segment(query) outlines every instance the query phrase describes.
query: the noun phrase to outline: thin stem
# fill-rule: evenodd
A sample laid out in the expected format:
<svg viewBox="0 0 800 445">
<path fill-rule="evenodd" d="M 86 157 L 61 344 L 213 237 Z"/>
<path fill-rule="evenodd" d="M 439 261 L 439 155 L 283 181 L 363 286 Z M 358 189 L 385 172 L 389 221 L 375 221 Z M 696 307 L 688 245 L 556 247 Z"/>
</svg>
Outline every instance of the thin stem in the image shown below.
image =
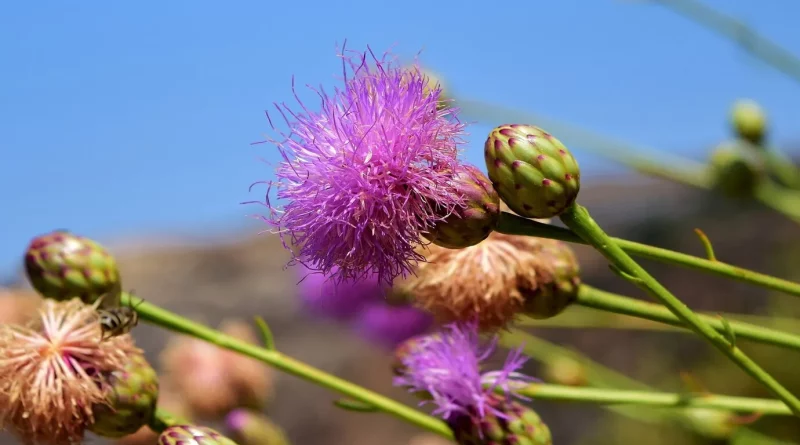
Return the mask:
<svg viewBox="0 0 800 445">
<path fill-rule="evenodd" d="M 796 296 L 800 296 L 800 284 L 721 262 L 717 260 L 713 261 L 703 258 L 618 238 L 610 238 L 616 245 L 629 254 L 669 264 L 673 264 L 732 279 L 787 293 Z M 588 244 L 573 231 L 503 212 L 496 231 L 507 234 L 532 236 L 555 239 L 573 243 Z"/>
<path fill-rule="evenodd" d="M 579 289 L 576 304 L 590 308 L 632 316 L 683 328 L 688 328 L 679 317 L 663 306 L 611 293 L 583 284 Z M 729 320 L 728 324 L 738 338 L 748 339 L 757 342 L 791 349 L 800 350 L 800 336 L 773 329 L 738 321 Z M 699 319 L 721 333 L 725 330 L 724 324 L 721 318 L 707 315 L 696 314 Z"/>
<path fill-rule="evenodd" d="M 141 319 L 164 328 L 194 337 L 263 362 L 277 369 L 312 382 L 353 399 L 375 407 L 380 410 L 447 438 L 452 438 L 452 432 L 446 423 L 385 396 L 379 394 L 345 380 L 326 373 L 274 350 L 270 350 L 247 343 L 185 318 L 123 292 L 122 304 L 135 307 Z"/>
<path fill-rule="evenodd" d="M 760 382 L 787 405 L 796 415 L 800 418 L 800 400 L 796 397 L 735 345 L 731 344 L 725 337 L 704 321 L 656 280 L 617 245 L 599 226 L 590 216 L 587 210 L 579 205 L 575 204 L 564 212 L 560 217 L 562 221 L 603 255 L 612 265 L 617 267 L 621 273 L 629 275 L 630 279 L 670 309 L 672 313 L 698 334 L 706 339 L 753 378 Z"/>
<path fill-rule="evenodd" d="M 655 0 L 656 2 L 697 23 L 731 40 L 750 54 L 795 80 L 800 82 L 800 59 L 789 51 L 756 32 L 750 27 L 735 18 L 717 11 L 696 0 Z"/>
<path fill-rule="evenodd" d="M 528 385 L 519 391 L 520 395 L 542 400 L 549 400 L 619 405 L 630 404 L 657 407 L 688 408 L 704 408 L 726 410 L 743 413 L 760 413 L 766 415 L 792 415 L 792 411 L 780 401 L 771 399 L 739 397 L 708 394 L 688 394 L 600 388 L 574 387 L 558 385 L 534 383 Z"/>
</svg>

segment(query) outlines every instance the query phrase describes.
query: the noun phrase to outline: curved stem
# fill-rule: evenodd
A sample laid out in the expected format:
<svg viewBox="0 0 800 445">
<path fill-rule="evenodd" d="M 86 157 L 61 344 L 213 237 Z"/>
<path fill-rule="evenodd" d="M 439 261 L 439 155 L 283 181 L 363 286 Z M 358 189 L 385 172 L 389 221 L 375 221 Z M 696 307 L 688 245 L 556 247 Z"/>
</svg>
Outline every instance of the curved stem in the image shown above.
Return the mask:
<svg viewBox="0 0 800 445">
<path fill-rule="evenodd" d="M 618 405 L 625 404 L 632 404 L 657 407 L 688 408 L 705 408 L 726 410 L 743 413 L 760 413 L 766 415 L 792 415 L 792 411 L 781 401 L 770 399 L 739 397 L 708 394 L 688 394 L 599 388 L 576 387 L 548 384 L 542 384 L 536 383 L 528 385 L 517 392 L 522 395 L 536 399 Z"/>
<path fill-rule="evenodd" d="M 575 303 L 582 306 L 610 312 L 632 316 L 679 327 L 687 328 L 686 324 L 673 313 L 663 306 L 611 293 L 583 284 L 579 289 Z M 792 349 L 800 350 L 800 335 L 788 333 L 743 322 L 728 320 L 728 325 L 738 338 L 748 339 L 757 342 Z M 726 329 L 722 318 L 708 315 L 697 314 L 697 317 L 722 334 Z"/>
<path fill-rule="evenodd" d="M 664 263 L 677 265 L 736 280 L 783 292 L 795 296 L 800 296 L 800 284 L 724 263 L 631 241 L 612 237 L 611 240 L 623 250 L 632 255 L 657 261 Z M 503 211 L 496 231 L 507 234 L 532 236 L 555 239 L 575 243 L 588 244 L 575 233 L 569 230 L 518 216 Z"/>
<path fill-rule="evenodd" d="M 620 273 L 656 298 L 689 327 L 707 340 L 752 377 L 760 382 L 787 405 L 796 414 L 800 418 L 800 400 L 796 397 L 723 335 L 716 331 L 664 287 L 620 248 L 599 226 L 590 216 L 587 210 L 579 205 L 575 204 L 565 211 L 560 217 L 563 222 L 596 249 L 614 266 L 619 269 Z"/>
<path fill-rule="evenodd" d="M 750 54 L 797 81 L 800 82 L 800 59 L 789 51 L 758 33 L 751 28 L 735 18 L 719 12 L 696 0 L 655 0 L 659 3 L 692 21 L 731 40 Z"/>
<path fill-rule="evenodd" d="M 353 399 L 375 407 L 380 410 L 447 438 L 452 438 L 452 432 L 448 425 L 442 421 L 387 397 L 371 391 L 345 380 L 326 373 L 274 350 L 269 350 L 234 338 L 208 327 L 185 318 L 125 293 L 121 296 L 122 304 L 135 307 L 141 319 L 164 328 L 194 337 L 263 362 L 277 369 L 310 381 Z"/>
</svg>

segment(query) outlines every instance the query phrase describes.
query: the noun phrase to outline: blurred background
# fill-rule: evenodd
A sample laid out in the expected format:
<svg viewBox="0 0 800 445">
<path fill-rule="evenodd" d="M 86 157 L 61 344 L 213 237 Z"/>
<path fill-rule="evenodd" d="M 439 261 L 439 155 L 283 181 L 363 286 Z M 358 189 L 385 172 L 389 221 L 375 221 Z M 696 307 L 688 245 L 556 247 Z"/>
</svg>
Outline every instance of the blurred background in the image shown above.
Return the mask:
<svg viewBox="0 0 800 445">
<path fill-rule="evenodd" d="M 551 117 L 620 139 L 704 162 L 713 146 L 732 137 L 728 117 L 731 105 L 739 98 L 755 99 L 768 113 L 770 143 L 794 157 L 800 147 L 800 84 L 747 54 L 741 47 L 655 1 L 575 0 L 490 3 L 409 1 L 394 4 L 363 1 L 297 2 L 16 2 L 3 5 L 0 15 L 0 190 L 0 279 L 8 289 L 25 287 L 20 260 L 31 237 L 62 228 L 101 241 L 118 257 L 125 286 L 151 302 L 215 326 L 259 314 L 271 324 L 279 349 L 325 370 L 410 403 L 415 401 L 390 385 L 389 347 L 366 338 L 350 325 L 309 312 L 298 298 L 299 271 L 284 268 L 289 254 L 255 217 L 263 208 L 239 203 L 264 198 L 266 186 L 247 191 L 251 183 L 272 179 L 279 152 L 270 144 L 251 145 L 273 135 L 264 114 L 276 102 L 294 103 L 291 87 L 293 75 L 300 95 L 312 107 L 317 103 L 305 84 L 333 89 L 341 73 L 337 44 L 356 50 L 393 51 L 405 63 L 417 59 L 444 83 L 448 95 Z M 800 281 L 800 226 L 758 204 L 728 199 L 711 192 L 638 175 L 578 145 L 571 145 L 583 172 L 581 200 L 613 235 L 699 255 L 704 251 L 692 230 L 699 226 L 711 237 L 718 257 L 726 262 Z M 530 332 L 576 349 L 608 366 L 665 390 L 681 390 L 685 371 L 711 392 L 766 397 L 763 389 L 696 337 L 669 332 L 543 327 Z M 256 386 L 270 417 L 294 444 L 439 444 L 399 421 L 383 415 L 346 412 L 333 406 L 334 395 L 297 379 L 261 369 Z M 654 425 L 617 415 L 600 407 L 535 401 L 533 405 L 552 430 L 555 444 L 720 444 L 672 423 Z M 786 317 L 800 316 L 798 299 L 684 270 L 648 263 L 653 274 L 695 309 Z M 731 15 L 791 51 L 800 55 L 800 36 L 795 25 L 800 3 L 708 0 L 704 3 Z M 587 284 L 630 295 L 640 294 L 611 274 L 597 254 L 577 247 Z M 793 390 L 800 391 L 800 379 L 785 350 L 747 344 L 747 350 Z M 508 121 L 502 114 L 466 113 L 460 117 L 470 123 L 466 160 L 482 166 L 482 145 L 490 128 Z M 170 360 L 158 357 L 174 336 L 149 326 L 140 326 L 134 336 L 153 362 L 164 369 Z M 792 420 L 760 419 L 749 427 L 793 444 L 800 429 Z M 7 317 L 20 308 L 4 293 Z M 800 332 L 795 322 L 780 327 Z"/>
</svg>

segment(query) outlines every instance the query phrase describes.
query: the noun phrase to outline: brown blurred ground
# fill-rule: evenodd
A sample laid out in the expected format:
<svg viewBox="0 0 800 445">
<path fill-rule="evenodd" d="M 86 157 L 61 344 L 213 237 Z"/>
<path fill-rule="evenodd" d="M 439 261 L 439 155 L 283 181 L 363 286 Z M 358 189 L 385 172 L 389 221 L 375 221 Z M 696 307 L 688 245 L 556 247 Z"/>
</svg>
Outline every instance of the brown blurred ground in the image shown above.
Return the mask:
<svg viewBox="0 0 800 445">
<path fill-rule="evenodd" d="M 245 234 L 238 242 L 200 247 L 143 247 L 123 242 L 112 249 L 119 259 L 126 289 L 134 289 L 139 296 L 196 320 L 216 326 L 225 318 L 261 316 L 271 325 L 279 350 L 324 370 L 409 403 L 414 400 L 392 386 L 386 353 L 333 323 L 320 322 L 305 315 L 295 302 L 296 275 L 283 269 L 288 257 L 277 237 Z M 692 229 L 701 227 L 712 240 L 719 260 L 800 281 L 800 226 L 754 204 L 741 204 L 689 188 L 653 180 L 609 184 L 587 178 L 580 200 L 613 235 L 700 255 L 704 252 Z M 634 331 L 539 329 L 535 334 L 575 347 L 598 361 L 667 390 L 681 390 L 680 371 L 688 371 L 710 391 L 739 395 L 768 396 L 760 387 L 699 340 L 683 334 Z M 291 376 L 275 373 L 275 396 L 267 412 L 286 432 L 294 445 L 404 445 L 421 432 L 387 415 L 350 413 L 333 407 L 334 394 Z M 622 419 L 594 406 L 536 402 L 532 403 L 553 431 L 555 444 L 706 444 L 675 426 L 656 427 Z M 732 282 L 683 269 L 645 262 L 651 272 L 694 309 L 800 316 L 800 299 L 774 294 L 746 284 Z M 800 392 L 800 353 L 746 344 L 746 348 L 793 391 Z M 586 248 L 577 247 L 587 284 L 634 296 L 642 294 L 613 275 L 599 256 Z M 170 334 L 153 326 L 141 325 L 134 333 L 154 365 Z M 800 437 L 800 428 L 791 418 L 777 421 L 764 419 L 753 427 L 785 439 Z M 414 445 L 438 444 L 417 436 Z"/>
</svg>

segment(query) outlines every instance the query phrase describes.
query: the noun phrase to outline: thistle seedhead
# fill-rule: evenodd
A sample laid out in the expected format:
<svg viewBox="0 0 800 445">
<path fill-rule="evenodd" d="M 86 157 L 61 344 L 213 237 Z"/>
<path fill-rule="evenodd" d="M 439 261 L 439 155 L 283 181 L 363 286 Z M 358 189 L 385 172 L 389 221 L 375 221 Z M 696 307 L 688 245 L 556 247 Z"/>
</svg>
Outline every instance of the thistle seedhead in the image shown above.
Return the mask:
<svg viewBox="0 0 800 445">
<path fill-rule="evenodd" d="M 512 124 L 496 127 L 490 134 L 486 141 L 484 154 L 489 176 L 495 189 L 501 198 L 513 211 L 521 216 L 532 218 L 548 218 L 557 216 L 574 203 L 580 188 L 580 172 L 577 162 L 567 148 L 557 139 L 540 128 L 529 125 Z"/>
<path fill-rule="evenodd" d="M 515 401 L 511 401 L 497 395 L 492 395 L 488 403 L 494 408 L 482 417 L 474 413 L 456 416 L 448 422 L 459 445 L 552 445 L 552 438 L 550 430 L 535 411 Z"/>
<path fill-rule="evenodd" d="M 134 346 L 130 336 L 125 335 L 103 340 L 96 311 L 76 298 L 65 302 L 45 300 L 40 308 L 39 317 L 27 327 L 6 324 L 0 325 L 0 402 L 4 408 L 0 416 L 0 426 L 10 428 L 25 444 L 43 444 L 62 445 L 79 442 L 83 437 L 85 431 L 94 421 L 93 407 L 107 403 L 106 394 L 103 389 L 108 385 L 107 376 L 123 368 L 131 357 L 143 354 Z"/>
<path fill-rule="evenodd" d="M 282 429 L 268 418 L 262 414 L 242 409 L 238 409 L 229 413 L 226 417 L 225 424 L 232 438 L 240 445 L 288 445 L 288 441 Z"/>
<path fill-rule="evenodd" d="M 732 143 L 725 143 L 717 147 L 712 153 L 709 164 L 709 175 L 714 187 L 725 195 L 735 198 L 750 198 L 765 178 L 767 174 L 766 164 L 761 152 L 751 149 L 750 144 L 744 141 L 737 141 Z"/>
<path fill-rule="evenodd" d="M 94 303 L 99 296 L 121 288 L 120 274 L 114 257 L 101 245 L 93 240 L 64 231 L 56 231 L 34 238 L 30 243 L 25 255 L 25 269 L 29 280 L 34 288 L 44 297 L 59 300 L 79 297 L 87 304 Z"/>
<path fill-rule="evenodd" d="M 236 445 L 235 442 L 216 431 L 207 427 L 192 425 L 179 425 L 172 426 L 164 430 L 158 437 L 158 445 Z"/>
<path fill-rule="evenodd" d="M 731 127 L 738 136 L 746 141 L 759 146 L 763 144 L 767 130 L 767 119 L 765 113 L 757 102 L 745 99 L 735 102 L 732 108 L 730 118 Z"/>
<path fill-rule="evenodd" d="M 154 414 L 159 393 L 159 386 L 157 374 L 144 357 L 140 355 L 135 355 L 130 357 L 123 369 L 112 372 L 108 378 L 108 384 L 105 389 L 107 402 L 94 406 L 93 411 L 95 418 L 94 422 L 90 428 L 92 432 L 105 437 L 118 438 L 134 433 L 149 422 Z"/>
<path fill-rule="evenodd" d="M 425 236 L 428 240 L 440 246 L 453 249 L 458 249 L 474 245 L 486 239 L 495 228 L 499 220 L 500 212 L 500 200 L 489 179 L 476 167 L 469 165 L 464 165 L 455 176 L 453 182 L 458 193 L 464 197 L 464 205 L 454 210 L 441 221 L 437 222 Z"/>
<path fill-rule="evenodd" d="M 579 282 L 577 262 L 567 246 L 557 241 L 532 237 L 509 235 L 493 232 L 486 240 L 474 246 L 456 250 L 431 245 L 421 251 L 427 260 L 419 264 L 416 274 L 395 284 L 395 292 L 411 296 L 415 304 L 431 313 L 442 322 L 477 320 L 482 330 L 491 330 L 504 327 L 521 313 L 540 318 L 557 315 L 574 300 Z"/>
</svg>

